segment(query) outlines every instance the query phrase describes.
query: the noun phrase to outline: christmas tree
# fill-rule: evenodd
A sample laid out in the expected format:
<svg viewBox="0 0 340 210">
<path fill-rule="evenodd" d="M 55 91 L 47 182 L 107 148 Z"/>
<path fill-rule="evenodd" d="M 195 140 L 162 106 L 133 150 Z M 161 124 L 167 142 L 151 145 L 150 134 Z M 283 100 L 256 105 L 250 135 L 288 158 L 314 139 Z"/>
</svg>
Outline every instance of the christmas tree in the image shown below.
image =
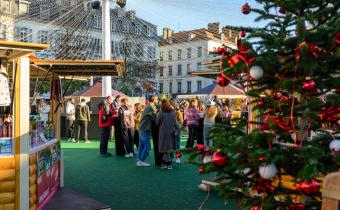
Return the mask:
<svg viewBox="0 0 340 210">
<path fill-rule="evenodd" d="M 254 8 L 246 3 L 241 9 L 242 14 L 256 13 L 258 16 L 255 21 L 265 21 L 265 26 L 251 32 L 241 31 L 237 50 L 220 48 L 214 53 L 221 54 L 221 75 L 216 79 L 220 85 L 225 86 L 230 83 L 244 89 L 248 97 L 249 115 L 248 119 L 240 119 L 236 124 L 229 126 L 221 124 L 215 125 L 210 134 L 214 140 L 214 147 L 209 149 L 200 144 L 191 152 L 190 161 L 200 166 L 200 173 L 216 173 L 221 184 L 219 188 L 221 196 L 227 200 L 238 200 L 242 209 L 321 209 L 321 196 L 320 187 L 324 176 L 339 169 L 340 140 L 336 140 L 339 129 L 340 102 L 339 97 L 340 80 L 339 75 L 340 36 L 339 1 L 332 0 L 258 0 L 259 8 Z"/>
</svg>

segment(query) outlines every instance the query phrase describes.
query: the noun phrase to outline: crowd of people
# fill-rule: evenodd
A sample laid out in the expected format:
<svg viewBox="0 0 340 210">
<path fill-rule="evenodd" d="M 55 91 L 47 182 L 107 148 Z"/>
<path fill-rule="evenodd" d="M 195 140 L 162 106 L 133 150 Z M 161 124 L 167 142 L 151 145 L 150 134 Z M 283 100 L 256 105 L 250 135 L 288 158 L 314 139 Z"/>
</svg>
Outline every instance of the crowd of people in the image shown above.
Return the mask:
<svg viewBox="0 0 340 210">
<path fill-rule="evenodd" d="M 172 169 L 172 162 L 180 163 L 180 156 L 173 153 L 181 148 L 181 132 L 185 131 L 188 133 L 188 137 L 185 148 L 192 148 L 197 144 L 203 144 L 207 147 L 213 147 L 213 141 L 210 134 L 210 130 L 216 122 L 221 122 L 228 124 L 233 123 L 233 119 L 247 114 L 240 105 L 234 106 L 232 111 L 229 103 L 215 98 L 204 102 L 197 99 L 192 99 L 188 101 L 179 101 L 175 99 L 164 99 L 160 101 L 157 96 L 150 96 L 146 106 L 139 103 L 134 104 L 134 106 L 129 105 L 129 99 L 118 96 L 114 97 L 110 95 L 98 106 L 99 112 L 99 126 L 101 129 L 100 156 L 105 158 L 113 156 L 108 151 L 108 144 L 112 127 L 114 130 L 116 155 L 131 158 L 137 155 L 137 161 L 136 165 L 140 167 L 146 167 L 151 165 L 146 161 L 151 147 L 151 139 L 153 140 L 155 165 L 163 168 Z M 74 99 L 70 99 L 66 107 L 66 111 L 69 128 L 69 141 L 79 142 L 80 130 L 84 130 L 84 137 L 85 143 L 89 143 L 87 132 L 87 126 L 90 119 L 89 108 L 83 100 L 76 107 L 74 104 Z M 78 127 L 75 140 L 73 130 L 75 123 Z"/>
</svg>

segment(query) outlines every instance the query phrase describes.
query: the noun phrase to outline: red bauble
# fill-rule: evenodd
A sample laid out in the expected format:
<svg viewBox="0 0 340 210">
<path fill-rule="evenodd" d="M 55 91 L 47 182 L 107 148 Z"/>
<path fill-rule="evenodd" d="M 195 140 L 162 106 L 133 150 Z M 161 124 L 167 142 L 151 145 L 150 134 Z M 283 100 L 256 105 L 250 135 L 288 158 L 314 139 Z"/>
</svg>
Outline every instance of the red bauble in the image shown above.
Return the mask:
<svg viewBox="0 0 340 210">
<path fill-rule="evenodd" d="M 246 15 L 250 13 L 251 8 L 248 3 L 245 3 L 241 8 L 241 12 Z"/>
<path fill-rule="evenodd" d="M 261 156 L 257 159 L 262 162 L 263 161 L 265 161 L 265 157 L 263 156 Z"/>
<path fill-rule="evenodd" d="M 244 31 L 240 31 L 239 33 L 240 37 L 245 37 L 246 36 L 246 32 Z"/>
<path fill-rule="evenodd" d="M 275 95 L 273 96 L 275 100 L 279 100 L 278 101 L 282 99 L 282 95 L 283 96 L 281 92 L 277 92 L 273 94 Z"/>
<path fill-rule="evenodd" d="M 251 207 L 250 210 L 262 210 L 262 208 L 258 206 L 253 206 L 255 207 Z"/>
<path fill-rule="evenodd" d="M 304 81 L 302 85 L 302 89 L 304 89 L 306 91 L 311 91 L 315 89 L 316 88 L 316 84 L 313 80 L 309 79 L 309 80 Z"/>
<path fill-rule="evenodd" d="M 281 7 L 280 6 L 279 11 L 281 14 L 286 14 L 287 11 L 285 7 Z"/>
<path fill-rule="evenodd" d="M 230 81 L 225 77 L 221 75 L 217 76 L 216 80 L 217 84 L 221 86 L 221 87 L 225 87 L 225 86 L 229 85 Z"/>
<path fill-rule="evenodd" d="M 258 102 L 258 106 L 262 106 L 261 107 L 265 104 L 264 103 L 263 99 L 259 99 Z"/>
<path fill-rule="evenodd" d="M 206 147 L 205 146 L 204 144 L 197 144 L 196 149 L 196 150 L 200 151 L 204 151 Z"/>
<path fill-rule="evenodd" d="M 256 191 L 259 193 L 270 193 L 274 191 L 274 186 L 272 186 L 272 181 L 269 179 L 265 179 L 261 177 L 260 177 L 258 181 L 258 186 L 256 187 Z"/>
<path fill-rule="evenodd" d="M 180 152 L 176 152 L 175 156 L 177 157 L 175 158 L 181 158 L 182 154 Z"/>
<path fill-rule="evenodd" d="M 305 181 L 301 183 L 298 185 L 298 189 L 304 193 L 305 195 L 312 196 L 317 193 L 318 193 L 320 189 L 320 184 L 314 179 L 309 182 Z"/>
<path fill-rule="evenodd" d="M 213 154 L 212 159 L 212 163 L 217 167 L 221 167 L 225 166 L 228 162 L 228 157 L 224 154 L 223 154 L 221 150 L 218 150 Z"/>
<path fill-rule="evenodd" d="M 200 166 L 199 171 L 200 175 L 201 174 L 205 172 L 205 168 L 202 166 Z"/>
<path fill-rule="evenodd" d="M 292 203 L 294 204 L 290 204 L 287 208 L 287 210 L 306 210 L 305 205 L 301 203 Z"/>
<path fill-rule="evenodd" d="M 227 53 L 226 52 L 226 48 L 222 47 L 218 47 L 216 51 L 214 52 L 220 55 Z"/>
</svg>

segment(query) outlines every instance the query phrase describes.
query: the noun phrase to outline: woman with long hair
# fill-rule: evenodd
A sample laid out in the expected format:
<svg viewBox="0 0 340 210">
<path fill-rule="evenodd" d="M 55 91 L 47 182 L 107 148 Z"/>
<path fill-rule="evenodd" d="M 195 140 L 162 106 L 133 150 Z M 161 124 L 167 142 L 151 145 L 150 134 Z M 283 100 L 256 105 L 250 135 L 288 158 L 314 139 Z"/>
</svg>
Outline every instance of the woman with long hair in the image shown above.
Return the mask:
<svg viewBox="0 0 340 210">
<path fill-rule="evenodd" d="M 171 151 L 175 149 L 176 141 L 175 134 L 178 129 L 180 129 L 180 127 L 177 121 L 175 111 L 169 100 L 164 99 L 161 106 L 161 110 L 158 115 L 156 123 L 159 128 L 159 132 L 158 151 L 162 156 L 162 161 L 161 168 L 165 168 L 172 169 L 172 159 L 170 153 Z"/>
<path fill-rule="evenodd" d="M 139 140 L 139 135 L 138 128 L 141 118 L 143 110 L 142 105 L 140 103 L 136 103 L 134 106 L 135 113 L 134 114 L 135 129 L 134 138 L 134 143 L 136 146 L 138 152 Z"/>
<path fill-rule="evenodd" d="M 213 142 L 209 137 L 209 132 L 215 123 L 216 115 L 217 117 L 218 112 L 215 102 L 211 101 L 209 101 L 206 106 L 206 109 L 203 115 L 204 120 L 203 121 L 204 128 L 203 131 L 204 141 L 204 145 L 208 147 L 212 147 L 213 146 Z"/>
<path fill-rule="evenodd" d="M 185 108 L 184 114 L 188 128 L 188 139 L 186 144 L 186 148 L 193 148 L 195 139 L 197 140 L 199 125 L 199 120 L 200 118 L 198 108 L 198 102 L 196 99 L 192 99 L 190 102 L 190 107 L 186 109 Z"/>
</svg>

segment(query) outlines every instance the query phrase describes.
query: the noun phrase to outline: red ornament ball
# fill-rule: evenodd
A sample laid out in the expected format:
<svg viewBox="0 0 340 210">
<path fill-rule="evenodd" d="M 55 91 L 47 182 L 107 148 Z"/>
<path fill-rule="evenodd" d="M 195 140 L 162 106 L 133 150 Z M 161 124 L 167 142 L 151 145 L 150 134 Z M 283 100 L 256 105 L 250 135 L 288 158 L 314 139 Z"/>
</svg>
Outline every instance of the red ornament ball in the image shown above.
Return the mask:
<svg viewBox="0 0 340 210">
<path fill-rule="evenodd" d="M 175 158 L 181 158 L 182 154 L 180 152 L 176 152 L 175 156 L 177 157 Z"/>
<path fill-rule="evenodd" d="M 255 207 L 251 207 L 250 210 L 262 210 L 262 208 L 258 206 L 253 206 Z"/>
<path fill-rule="evenodd" d="M 311 91 L 315 89 L 316 88 L 316 84 L 313 80 L 309 79 L 309 80 L 304 81 L 302 85 L 302 89 L 304 89 L 306 91 Z"/>
<path fill-rule="evenodd" d="M 205 168 L 202 166 L 200 166 L 199 171 L 200 175 L 201 174 L 205 172 Z"/>
<path fill-rule="evenodd" d="M 314 179 L 309 182 L 305 181 L 299 184 L 298 189 L 304 194 L 309 196 L 313 196 L 314 194 L 318 193 L 320 189 L 320 184 Z"/>
<path fill-rule="evenodd" d="M 225 77 L 221 75 L 217 76 L 216 80 L 217 84 L 221 86 L 221 87 L 225 87 L 225 86 L 229 85 L 230 81 Z"/>
<path fill-rule="evenodd" d="M 205 146 L 204 144 L 197 144 L 196 149 L 196 150 L 200 151 L 204 151 L 206 147 Z"/>
<path fill-rule="evenodd" d="M 294 204 L 290 204 L 287 208 L 287 210 L 307 210 L 304 204 L 300 203 L 292 203 Z"/>
<path fill-rule="evenodd" d="M 220 55 L 227 53 L 226 52 L 226 48 L 222 47 L 218 47 L 216 51 L 214 52 Z"/>
<path fill-rule="evenodd" d="M 281 14 L 286 14 L 287 11 L 285 7 L 281 7 L 280 6 L 279 11 Z"/>
<path fill-rule="evenodd" d="M 223 154 L 221 150 L 217 150 L 213 155 L 211 161 L 212 159 L 212 163 L 217 167 L 221 167 L 225 166 L 228 162 L 228 158 L 224 153 Z"/>
<path fill-rule="evenodd" d="M 264 106 L 264 102 L 261 98 L 259 101 L 258 99 L 258 106 L 262 106 L 260 107 Z"/>
<path fill-rule="evenodd" d="M 246 15 L 250 13 L 251 8 L 248 3 L 245 3 L 241 8 L 241 12 Z"/>
<path fill-rule="evenodd" d="M 265 157 L 263 156 L 261 156 L 257 159 L 262 162 L 265 161 Z"/>
<path fill-rule="evenodd" d="M 240 37 L 245 37 L 246 36 L 246 32 L 244 31 L 240 31 L 239 34 Z"/>
</svg>

